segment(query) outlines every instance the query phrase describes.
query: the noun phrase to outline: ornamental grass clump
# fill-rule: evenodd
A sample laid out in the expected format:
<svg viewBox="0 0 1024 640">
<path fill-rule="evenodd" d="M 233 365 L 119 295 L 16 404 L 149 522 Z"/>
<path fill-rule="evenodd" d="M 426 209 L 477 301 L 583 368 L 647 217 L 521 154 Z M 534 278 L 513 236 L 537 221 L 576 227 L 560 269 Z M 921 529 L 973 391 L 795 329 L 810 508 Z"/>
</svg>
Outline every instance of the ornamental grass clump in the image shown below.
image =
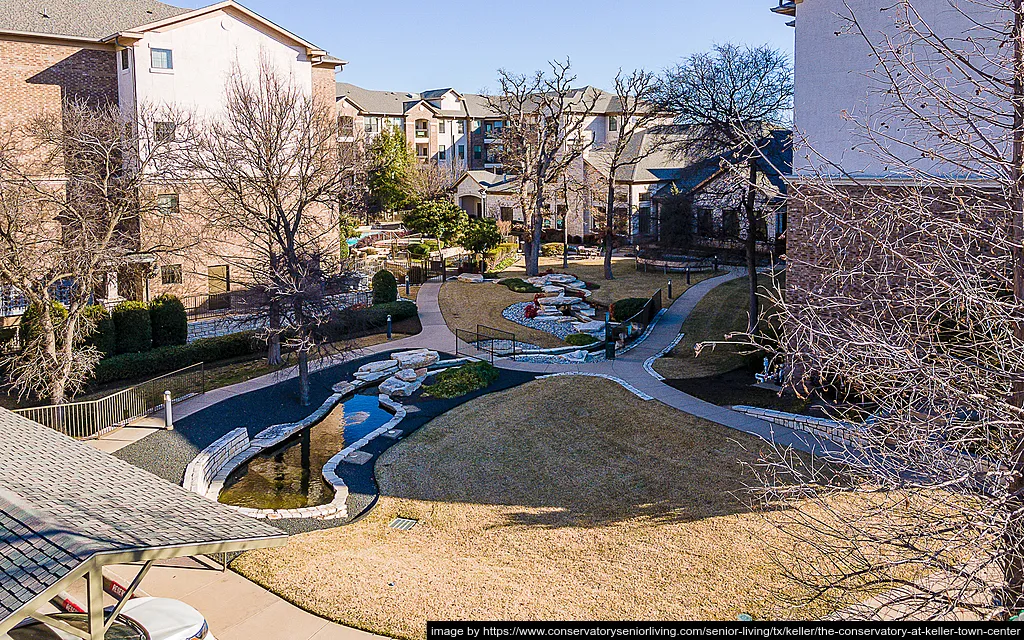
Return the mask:
<svg viewBox="0 0 1024 640">
<path fill-rule="evenodd" d="M 499 377 L 499 370 L 487 362 L 478 362 L 446 370 L 436 374 L 434 384 L 424 386 L 424 395 L 439 399 L 448 399 L 457 398 L 487 387 L 494 383 Z"/>
</svg>

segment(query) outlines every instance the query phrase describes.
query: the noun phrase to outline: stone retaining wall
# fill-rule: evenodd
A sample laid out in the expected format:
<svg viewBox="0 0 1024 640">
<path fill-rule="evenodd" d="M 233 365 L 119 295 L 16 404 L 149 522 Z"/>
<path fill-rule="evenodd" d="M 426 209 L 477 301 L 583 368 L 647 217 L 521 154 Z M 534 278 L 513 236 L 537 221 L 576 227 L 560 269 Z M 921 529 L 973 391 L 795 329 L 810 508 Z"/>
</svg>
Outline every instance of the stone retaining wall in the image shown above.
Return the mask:
<svg viewBox="0 0 1024 640">
<path fill-rule="evenodd" d="M 867 430 L 867 426 L 850 423 L 844 423 L 826 419 L 748 406 L 733 406 L 732 410 L 787 428 L 808 433 L 817 437 L 848 446 L 863 446 L 865 442 L 864 434 Z"/>
<path fill-rule="evenodd" d="M 243 426 L 229 432 L 207 447 L 186 467 L 183 485 L 188 490 L 204 495 L 208 493 L 212 480 L 225 465 L 228 461 L 249 448 L 250 443 L 247 431 Z"/>
</svg>

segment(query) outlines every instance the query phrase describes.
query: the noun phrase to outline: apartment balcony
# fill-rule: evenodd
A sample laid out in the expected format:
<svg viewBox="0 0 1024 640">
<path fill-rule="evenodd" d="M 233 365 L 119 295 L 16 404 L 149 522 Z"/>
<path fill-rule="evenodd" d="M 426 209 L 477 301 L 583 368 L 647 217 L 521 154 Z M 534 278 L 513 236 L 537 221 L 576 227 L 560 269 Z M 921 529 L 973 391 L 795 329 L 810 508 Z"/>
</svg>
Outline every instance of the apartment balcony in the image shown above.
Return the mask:
<svg viewBox="0 0 1024 640">
<path fill-rule="evenodd" d="M 415 132 L 415 137 L 418 139 L 425 139 L 429 137 L 429 132 L 426 130 L 421 130 L 417 129 Z"/>
</svg>

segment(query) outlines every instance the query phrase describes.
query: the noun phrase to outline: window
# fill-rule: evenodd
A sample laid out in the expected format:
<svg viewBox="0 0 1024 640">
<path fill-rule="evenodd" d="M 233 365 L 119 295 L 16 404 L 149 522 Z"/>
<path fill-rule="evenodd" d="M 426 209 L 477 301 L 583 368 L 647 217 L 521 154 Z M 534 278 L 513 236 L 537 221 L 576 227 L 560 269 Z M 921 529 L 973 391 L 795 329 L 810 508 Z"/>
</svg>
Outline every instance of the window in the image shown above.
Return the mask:
<svg viewBox="0 0 1024 640">
<path fill-rule="evenodd" d="M 700 236 L 710 237 L 713 233 L 713 225 L 712 210 L 704 208 L 698 208 L 696 211 L 697 231 Z"/>
<path fill-rule="evenodd" d="M 152 48 L 151 51 L 151 68 L 156 69 L 164 69 L 168 70 L 173 69 L 173 60 L 172 51 L 169 49 Z"/>
<path fill-rule="evenodd" d="M 476 119 L 478 120 L 473 120 L 472 127 L 473 130 L 475 131 L 481 128 L 481 120 Z"/>
<path fill-rule="evenodd" d="M 179 213 L 179 196 L 176 194 L 159 194 L 156 199 L 156 204 L 157 212 L 163 215 L 174 215 Z"/>
<path fill-rule="evenodd" d="M 390 120 L 392 126 L 398 128 L 404 128 L 404 119 L 401 117 L 391 117 Z"/>
<path fill-rule="evenodd" d="M 441 135 L 442 134 L 446 133 L 446 123 L 443 119 L 438 122 L 438 131 Z"/>
<path fill-rule="evenodd" d="M 161 276 L 162 285 L 169 285 L 182 284 L 183 280 L 181 264 L 174 264 L 170 265 L 163 265 L 160 270 Z"/>
<path fill-rule="evenodd" d="M 739 211 L 734 209 L 724 211 L 722 217 L 722 235 L 729 238 L 738 238 L 740 233 Z"/>
<path fill-rule="evenodd" d="M 439 145 L 438 154 L 438 160 L 447 160 L 447 149 L 445 145 Z"/>
<path fill-rule="evenodd" d="M 428 157 L 428 144 L 417 144 L 416 149 L 417 157 L 423 159 Z"/>
<path fill-rule="evenodd" d="M 500 206 L 500 217 L 501 221 L 505 222 L 509 222 L 513 221 L 513 208 L 506 206 Z"/>
<path fill-rule="evenodd" d="M 173 141 L 175 137 L 175 131 L 176 125 L 172 122 L 154 122 L 154 137 L 157 142 L 162 142 Z"/>
<path fill-rule="evenodd" d="M 478 160 L 482 159 L 482 146 L 478 145 L 474 145 L 473 150 L 473 156 L 474 160 Z"/>
<path fill-rule="evenodd" d="M 339 131 L 341 136 L 350 137 L 354 135 L 354 118 L 351 116 L 343 116 L 339 116 Z"/>
<path fill-rule="evenodd" d="M 465 145 L 460 144 L 459 146 L 458 144 L 458 157 L 461 161 L 466 159 L 466 150 Z"/>
<path fill-rule="evenodd" d="M 457 133 L 461 135 L 465 135 L 465 121 L 460 120 L 457 124 Z"/>
<path fill-rule="evenodd" d="M 120 53 L 121 61 L 121 69 L 125 70 L 129 69 L 130 60 L 130 56 L 129 49 L 121 49 L 121 55 Z"/>
<path fill-rule="evenodd" d="M 616 116 L 608 116 L 608 130 L 611 132 L 616 132 L 618 129 L 618 120 Z"/>
<path fill-rule="evenodd" d="M 485 134 L 489 134 L 492 132 L 493 124 L 490 122 L 486 122 L 484 126 L 484 128 Z"/>
<path fill-rule="evenodd" d="M 428 137 L 429 133 L 429 125 L 427 120 L 421 120 L 416 120 L 415 125 L 415 136 L 418 138 L 424 138 Z"/>
</svg>

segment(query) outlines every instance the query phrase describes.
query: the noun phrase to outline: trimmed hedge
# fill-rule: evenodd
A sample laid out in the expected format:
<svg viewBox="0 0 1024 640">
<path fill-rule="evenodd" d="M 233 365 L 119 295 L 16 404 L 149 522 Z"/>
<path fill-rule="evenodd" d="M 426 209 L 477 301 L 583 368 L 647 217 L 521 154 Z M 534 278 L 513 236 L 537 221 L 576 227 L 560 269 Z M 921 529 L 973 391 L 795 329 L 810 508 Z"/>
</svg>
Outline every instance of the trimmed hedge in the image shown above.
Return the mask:
<svg viewBox="0 0 1024 640">
<path fill-rule="evenodd" d="M 86 340 L 86 344 L 95 348 L 102 353 L 104 357 L 114 356 L 116 349 L 116 336 L 114 323 L 108 310 L 102 305 L 90 305 L 84 309 L 83 316 L 95 322 L 95 327 L 92 333 Z"/>
<path fill-rule="evenodd" d="M 22 315 L 19 321 L 20 340 L 23 346 L 28 344 L 34 337 L 37 330 L 37 325 L 40 314 L 40 309 L 38 305 L 34 303 L 28 306 Z M 51 319 L 54 324 L 58 324 L 66 320 L 68 315 L 66 307 L 61 302 L 53 301 L 51 304 L 50 315 Z"/>
<path fill-rule="evenodd" d="M 140 353 L 127 353 L 102 360 L 97 365 L 94 372 L 94 379 L 97 384 L 105 384 L 125 380 L 149 378 L 183 368 L 201 362 L 211 363 L 219 360 L 255 354 L 267 348 L 265 343 L 258 339 L 255 332 L 250 331 L 224 336 L 201 339 L 186 345 L 167 346 Z"/>
<path fill-rule="evenodd" d="M 346 309 L 336 313 L 326 327 L 324 333 L 328 339 L 335 341 L 347 339 L 352 333 L 370 330 L 375 330 L 385 328 L 387 321 L 387 316 L 391 314 L 393 323 L 414 318 L 418 315 L 418 309 L 415 303 L 404 300 L 391 303 L 362 308 Z"/>
<path fill-rule="evenodd" d="M 649 301 L 647 298 L 627 298 L 615 302 L 612 307 L 612 318 L 618 322 L 624 322 L 640 312 Z"/>
<path fill-rule="evenodd" d="M 566 343 L 571 346 L 579 346 L 583 347 L 592 345 L 601 341 L 589 334 L 581 333 L 569 334 L 565 339 Z"/>
<path fill-rule="evenodd" d="M 144 302 L 126 301 L 117 305 L 114 309 L 112 315 L 115 327 L 116 345 L 117 354 L 143 352 L 151 350 L 153 346 L 152 328 L 148 306 Z"/>
<path fill-rule="evenodd" d="M 156 298 L 150 303 L 149 310 L 152 329 L 152 344 L 154 348 L 175 345 L 183 345 L 187 343 L 188 327 L 188 319 L 184 305 L 177 297 L 170 294 L 165 294 Z"/>
<path fill-rule="evenodd" d="M 543 290 L 519 278 L 508 278 L 510 279 L 501 280 L 498 284 L 506 286 L 510 290 L 517 293 L 523 293 L 528 294 L 541 293 Z"/>
<path fill-rule="evenodd" d="M 398 299 L 398 291 L 397 282 L 393 274 L 386 270 L 380 270 L 372 277 L 373 304 L 377 305 L 393 303 Z"/>
</svg>

